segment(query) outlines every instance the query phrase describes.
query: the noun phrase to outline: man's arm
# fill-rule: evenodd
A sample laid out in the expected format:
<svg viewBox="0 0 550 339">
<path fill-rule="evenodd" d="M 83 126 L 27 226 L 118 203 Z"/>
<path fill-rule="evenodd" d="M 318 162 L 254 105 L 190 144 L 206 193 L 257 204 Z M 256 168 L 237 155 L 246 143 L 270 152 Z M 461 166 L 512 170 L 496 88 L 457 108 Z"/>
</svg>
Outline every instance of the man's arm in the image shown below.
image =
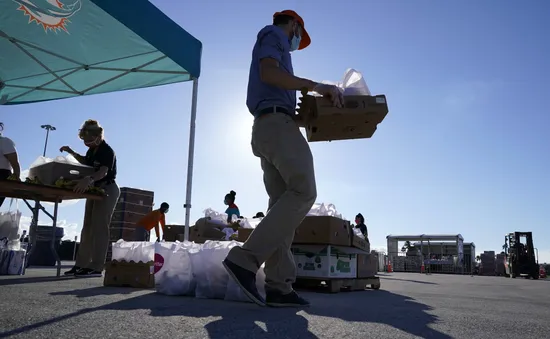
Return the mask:
<svg viewBox="0 0 550 339">
<path fill-rule="evenodd" d="M 70 153 L 79 163 L 85 165 L 90 165 L 87 162 L 85 157 L 73 151 L 74 152 Z"/>
<path fill-rule="evenodd" d="M 287 72 L 279 67 L 284 50 L 282 44 L 281 37 L 275 33 L 271 32 L 261 38 L 259 51 L 260 67 L 260 76 L 262 81 L 273 86 L 288 90 L 300 90 L 306 87 L 310 92 L 317 86 L 316 82 L 310 80 L 297 77 Z"/>
<path fill-rule="evenodd" d="M 11 165 L 13 169 L 13 175 L 19 178 L 21 173 L 21 170 L 18 158 L 17 152 L 13 152 L 13 153 L 6 154 L 4 155 Z"/>
<path fill-rule="evenodd" d="M 165 220 L 165 216 L 166 215 L 162 214 L 160 220 L 160 224 L 163 234 L 165 233 L 165 226 L 166 222 Z M 160 236 L 157 230 L 157 238 L 160 238 Z"/>
<path fill-rule="evenodd" d="M 14 175 L 19 178 L 21 171 L 17 153 L 14 142 L 8 138 L 0 138 L 1 145 L 0 149 L 2 149 L 4 154 L 3 154 L 9 162 L 13 169 Z"/>
</svg>

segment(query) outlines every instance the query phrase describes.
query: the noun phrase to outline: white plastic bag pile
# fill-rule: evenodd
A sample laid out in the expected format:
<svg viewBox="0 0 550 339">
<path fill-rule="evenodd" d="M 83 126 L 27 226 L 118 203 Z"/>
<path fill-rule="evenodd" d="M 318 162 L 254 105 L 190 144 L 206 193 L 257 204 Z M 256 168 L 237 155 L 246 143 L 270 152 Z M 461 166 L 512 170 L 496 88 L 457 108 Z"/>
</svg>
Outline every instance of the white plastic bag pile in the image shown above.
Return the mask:
<svg viewBox="0 0 550 339">
<path fill-rule="evenodd" d="M 194 296 L 198 298 L 221 299 L 235 301 L 249 302 L 249 300 L 229 276 L 222 264 L 230 249 L 241 244 L 235 241 L 207 241 L 203 244 L 198 244 L 191 242 L 160 242 L 156 243 L 144 242 L 127 242 L 120 240 L 112 245 L 112 260 L 139 261 L 147 262 L 154 259 L 154 267 L 155 283 L 157 292 L 166 295 Z M 257 286 L 261 294 L 265 297 L 265 274 L 262 266 L 257 275 Z"/>
<path fill-rule="evenodd" d="M 18 202 L 15 198 L 10 200 L 9 208 L 7 212 L 0 212 L 0 240 L 5 239 L 9 241 L 19 239 L 19 228 L 21 216 L 22 215 L 18 208 Z M 13 203 L 16 203 L 14 209 Z"/>
<path fill-rule="evenodd" d="M 334 85 L 340 88 L 344 96 L 351 95 L 372 95 L 363 76 L 361 72 L 351 68 L 348 68 L 345 72 L 343 78 L 341 82 L 336 82 L 324 81 L 321 83 Z"/>
<path fill-rule="evenodd" d="M 0 275 L 20 275 L 24 274 L 24 266 L 26 254 L 26 250 L 22 248 L 19 239 L 9 241 L 5 239 L 0 242 Z"/>
<path fill-rule="evenodd" d="M 238 232 L 230 227 L 228 227 L 227 220 L 228 217 L 226 213 L 221 213 L 209 208 L 203 211 L 207 219 L 208 218 L 210 223 L 217 224 L 221 226 L 221 231 L 225 233 L 225 240 L 230 240 L 233 235 Z M 244 228 L 248 228 L 252 229 L 255 228 L 259 221 L 254 221 L 257 219 L 249 219 L 245 217 L 237 218 L 235 214 L 232 217 L 232 223 L 238 222 L 240 227 Z"/>
</svg>

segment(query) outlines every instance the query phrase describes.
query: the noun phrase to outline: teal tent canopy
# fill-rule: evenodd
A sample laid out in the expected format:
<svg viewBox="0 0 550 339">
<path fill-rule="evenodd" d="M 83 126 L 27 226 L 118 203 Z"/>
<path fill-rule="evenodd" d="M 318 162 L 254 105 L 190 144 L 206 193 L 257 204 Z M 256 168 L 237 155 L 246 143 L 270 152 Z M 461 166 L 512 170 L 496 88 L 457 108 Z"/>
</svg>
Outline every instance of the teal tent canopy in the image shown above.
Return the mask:
<svg viewBox="0 0 550 339">
<path fill-rule="evenodd" d="M 147 0 L 0 0 L 0 105 L 16 105 L 155 86 L 188 81 L 193 81 L 193 95 L 192 100 L 186 208 L 186 226 L 189 226 L 189 217 L 195 130 L 196 103 L 201 64 L 202 43 L 180 27 Z"/>
</svg>

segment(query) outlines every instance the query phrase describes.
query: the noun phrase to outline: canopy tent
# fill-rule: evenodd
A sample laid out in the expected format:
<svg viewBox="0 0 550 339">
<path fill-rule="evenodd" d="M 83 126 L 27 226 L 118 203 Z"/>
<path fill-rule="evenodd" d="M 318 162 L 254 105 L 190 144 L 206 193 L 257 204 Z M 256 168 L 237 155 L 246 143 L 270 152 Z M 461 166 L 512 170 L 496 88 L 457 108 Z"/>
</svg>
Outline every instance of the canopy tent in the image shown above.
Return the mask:
<svg viewBox="0 0 550 339">
<path fill-rule="evenodd" d="M 0 105 L 22 104 L 149 87 L 193 80 L 186 199 L 185 239 L 188 239 L 190 215 L 198 83 L 201 67 L 202 43 L 179 26 L 147 0 L 0 0 Z"/>
</svg>

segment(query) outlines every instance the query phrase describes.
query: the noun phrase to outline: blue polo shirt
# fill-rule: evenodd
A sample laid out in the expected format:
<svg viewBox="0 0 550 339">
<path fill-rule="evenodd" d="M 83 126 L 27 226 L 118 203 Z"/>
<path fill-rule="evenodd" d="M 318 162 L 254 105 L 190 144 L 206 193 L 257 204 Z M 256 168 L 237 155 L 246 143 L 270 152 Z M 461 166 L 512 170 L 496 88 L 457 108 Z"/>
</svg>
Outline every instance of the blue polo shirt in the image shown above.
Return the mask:
<svg viewBox="0 0 550 339">
<path fill-rule="evenodd" d="M 260 110 L 275 106 L 279 106 L 288 109 L 290 114 L 294 114 L 296 106 L 296 90 L 285 90 L 262 82 L 260 75 L 260 61 L 265 58 L 271 58 L 277 60 L 281 69 L 293 75 L 293 70 L 290 52 L 290 41 L 288 37 L 280 27 L 273 25 L 268 25 L 261 30 L 257 36 L 257 40 L 253 49 L 249 77 L 247 96 L 247 106 L 251 114 L 257 116 Z"/>
</svg>

